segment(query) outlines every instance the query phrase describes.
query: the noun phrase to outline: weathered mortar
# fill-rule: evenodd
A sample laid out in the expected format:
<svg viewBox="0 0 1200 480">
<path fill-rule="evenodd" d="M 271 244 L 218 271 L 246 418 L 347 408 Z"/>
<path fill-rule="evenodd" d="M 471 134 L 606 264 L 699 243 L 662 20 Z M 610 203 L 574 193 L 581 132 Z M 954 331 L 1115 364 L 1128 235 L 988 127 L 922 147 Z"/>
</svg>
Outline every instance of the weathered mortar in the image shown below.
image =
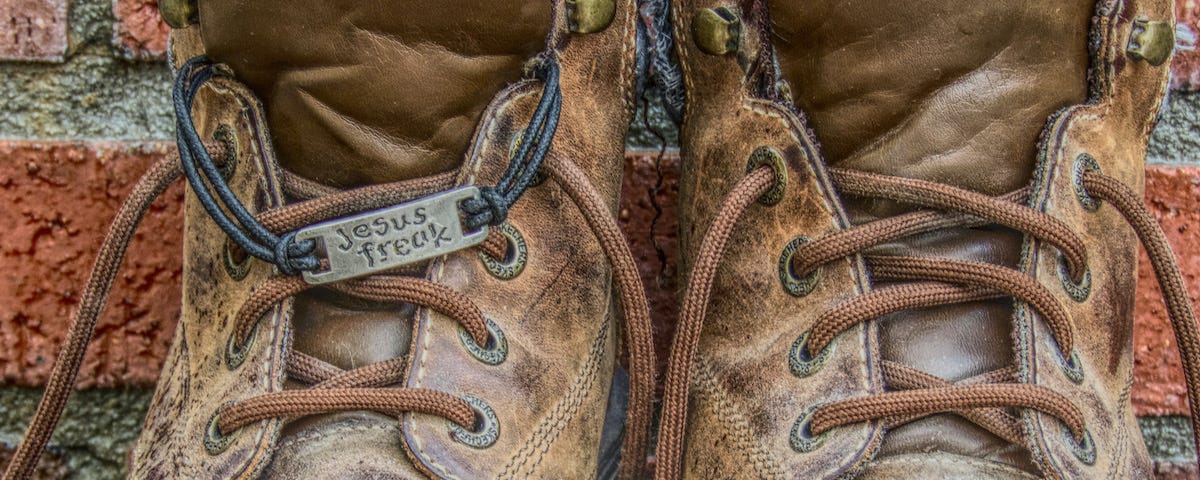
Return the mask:
<svg viewBox="0 0 1200 480">
<path fill-rule="evenodd" d="M 174 132 L 170 102 L 170 75 L 164 63 L 128 62 L 114 57 L 120 50 L 113 46 L 115 20 L 111 3 L 100 0 L 78 0 L 70 3 L 66 63 L 34 63 L 0 62 L 0 139 L 114 139 L 129 140 L 172 139 Z"/>
<path fill-rule="evenodd" d="M 1200 161 L 1200 92 L 1172 91 L 1158 124 L 1153 132 L 1147 155 L 1147 162 L 1162 164 L 1195 164 Z"/>
<path fill-rule="evenodd" d="M 48 463 L 50 467 L 60 462 L 69 473 L 70 478 L 81 480 L 102 480 L 124 478 L 126 454 L 141 427 L 143 418 L 150 401 L 149 391 L 142 389 L 102 389 L 76 392 L 68 403 L 65 414 L 51 442 L 51 451 L 55 459 Z M 26 388 L 0 388 L 0 443 L 11 446 L 22 435 L 24 427 L 35 410 L 40 391 Z"/>
</svg>

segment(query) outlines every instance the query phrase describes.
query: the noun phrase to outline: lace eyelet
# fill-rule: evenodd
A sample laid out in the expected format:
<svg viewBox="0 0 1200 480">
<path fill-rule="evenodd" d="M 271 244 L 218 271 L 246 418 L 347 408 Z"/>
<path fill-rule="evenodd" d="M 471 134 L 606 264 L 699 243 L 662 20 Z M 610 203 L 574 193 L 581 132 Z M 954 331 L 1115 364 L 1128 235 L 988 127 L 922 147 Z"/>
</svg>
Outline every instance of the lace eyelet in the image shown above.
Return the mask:
<svg viewBox="0 0 1200 480">
<path fill-rule="evenodd" d="M 485 318 L 487 329 L 489 334 L 487 344 L 482 346 L 478 345 L 465 329 L 459 329 L 459 337 L 460 341 L 467 351 L 480 362 L 490 365 L 499 365 L 507 359 L 508 346 L 505 334 L 499 326 L 489 318 Z"/>
<path fill-rule="evenodd" d="M 749 173 L 764 165 L 770 166 L 774 175 L 774 185 L 757 200 L 761 204 L 771 206 L 778 204 L 783 199 L 788 181 L 786 165 L 781 154 L 772 147 L 763 146 L 756 149 L 749 158 L 746 170 Z"/>
<path fill-rule="evenodd" d="M 797 338 L 792 345 L 788 357 L 789 368 L 794 375 L 800 378 L 804 378 L 813 375 L 823 368 L 836 349 L 836 342 L 831 342 L 820 352 L 814 358 L 808 350 L 807 341 L 811 331 L 806 331 Z"/>
<path fill-rule="evenodd" d="M 212 139 L 215 141 L 225 145 L 226 149 L 222 157 L 214 160 L 221 176 L 225 181 L 229 181 L 233 176 L 237 169 L 238 160 L 237 141 L 236 133 L 233 128 L 226 124 L 220 124 L 214 132 Z"/>
<path fill-rule="evenodd" d="M 1072 167 L 1072 181 L 1074 190 L 1077 198 L 1082 207 L 1087 211 L 1092 212 L 1096 211 L 1101 205 L 1101 201 L 1089 195 L 1083 184 L 1083 174 L 1089 172 L 1101 173 L 1101 167 L 1093 157 L 1086 153 L 1082 153 L 1076 157 Z"/>
<path fill-rule="evenodd" d="M 214 413 L 208 423 L 203 441 L 206 452 L 210 455 L 215 456 L 220 454 L 227 450 L 235 439 L 235 432 L 228 435 L 221 434 L 218 425 L 221 413 L 230 406 L 234 402 L 227 402 L 218 408 Z"/>
<path fill-rule="evenodd" d="M 1072 351 L 1069 358 L 1062 354 L 1064 353 L 1059 350 L 1059 364 L 1060 368 L 1066 377 L 1076 384 L 1082 384 L 1085 378 L 1085 374 L 1080 360 L 1076 351 Z"/>
<path fill-rule="evenodd" d="M 507 240 L 508 249 L 504 259 L 496 259 L 481 251 L 479 256 L 487 271 L 493 276 L 502 280 L 511 280 L 522 273 L 526 265 L 528 258 L 527 245 L 520 231 L 510 223 L 506 222 L 497 227 Z"/>
<path fill-rule="evenodd" d="M 789 438 L 792 449 L 799 453 L 809 453 L 814 451 L 821 447 L 827 438 L 828 432 L 815 436 L 811 432 L 810 425 L 812 415 L 819 406 L 812 406 L 801 413 L 794 424 Z"/>
<path fill-rule="evenodd" d="M 249 274 L 251 263 L 251 257 L 246 251 L 226 237 L 226 239 L 223 250 L 223 261 L 226 271 L 230 278 L 236 281 L 244 280 Z"/>
<path fill-rule="evenodd" d="M 252 328 L 244 344 L 238 346 L 236 335 L 230 335 L 227 343 L 227 347 L 225 353 L 225 360 L 227 368 L 232 371 L 240 367 L 245 361 L 249 352 L 253 347 L 257 339 L 259 326 L 257 322 Z"/>
<path fill-rule="evenodd" d="M 1058 256 L 1058 275 L 1065 292 L 1076 302 L 1081 303 L 1087 300 L 1090 295 L 1091 283 L 1091 275 L 1090 268 L 1085 267 L 1081 280 L 1077 282 L 1071 278 L 1066 259 L 1060 252 Z"/>
<path fill-rule="evenodd" d="M 213 159 L 221 176 L 226 182 L 230 181 L 236 172 L 238 164 L 237 137 L 234 129 L 227 124 L 220 124 L 214 132 L 212 137 L 213 141 L 223 144 L 226 149 L 221 157 Z M 224 265 L 227 273 L 234 281 L 241 281 L 248 275 L 250 268 L 250 255 L 242 248 L 226 238 L 223 255 Z"/>
<path fill-rule="evenodd" d="M 1066 442 L 1075 457 L 1082 463 L 1088 465 L 1094 465 L 1097 459 L 1097 450 L 1089 430 L 1085 430 L 1082 442 L 1076 441 L 1069 428 L 1064 428 L 1063 431 Z"/>
<path fill-rule="evenodd" d="M 796 297 L 803 297 L 811 293 L 819 283 L 819 269 L 815 270 L 802 278 L 798 278 L 792 268 L 792 261 L 795 254 L 802 245 L 812 240 L 808 237 L 801 235 L 789 242 L 785 247 L 780 257 L 778 265 L 780 281 L 787 292 Z"/>
<path fill-rule="evenodd" d="M 481 449 L 490 447 L 497 441 L 500 431 L 500 425 L 493 409 L 484 401 L 471 395 L 463 394 L 462 398 L 468 402 L 475 409 L 475 423 L 473 430 L 469 430 L 449 420 L 451 438 L 455 441 L 474 448 Z"/>
</svg>

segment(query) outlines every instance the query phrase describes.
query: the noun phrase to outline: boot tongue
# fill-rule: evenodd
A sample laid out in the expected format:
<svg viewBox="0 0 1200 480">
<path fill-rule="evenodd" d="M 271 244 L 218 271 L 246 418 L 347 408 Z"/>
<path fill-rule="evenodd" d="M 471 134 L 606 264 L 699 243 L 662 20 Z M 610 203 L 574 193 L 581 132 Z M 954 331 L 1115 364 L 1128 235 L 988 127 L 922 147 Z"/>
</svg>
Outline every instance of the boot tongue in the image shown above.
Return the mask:
<svg viewBox="0 0 1200 480">
<path fill-rule="evenodd" d="M 207 0 L 200 2 L 201 33 L 210 58 L 226 64 L 263 100 L 280 161 L 286 169 L 322 184 L 342 188 L 409 179 L 448 171 L 460 165 L 484 109 L 499 90 L 521 78 L 523 64 L 544 48 L 551 17 L 550 2 L 531 0 L 512 1 L 472 0 L 448 2 L 441 0 L 260 0 Z"/>
<path fill-rule="evenodd" d="M 418 178 L 451 170 L 461 165 L 480 118 L 496 93 L 522 77 L 524 63 L 543 50 L 551 19 L 550 2 L 539 0 L 504 1 L 382 0 L 206 0 L 199 3 L 202 38 L 210 59 L 225 64 L 262 99 L 281 167 L 317 183 L 341 189 Z M 411 341 L 412 305 L 382 305 L 356 301 L 319 288 L 296 298 L 293 320 L 295 348 L 346 370 L 406 355 Z"/>
<path fill-rule="evenodd" d="M 1038 2 L 999 0 L 962 6 L 962 2 L 943 0 L 857 1 L 850 9 L 840 0 L 770 1 L 777 51 L 784 79 L 791 83 L 797 105 L 807 116 L 830 166 L 933 181 L 997 196 L 1027 185 L 1035 162 L 1038 137 L 1049 115 L 1066 106 L 1083 103 L 1086 97 L 1088 57 L 1087 36 L 1092 6 L 1079 2 Z M 880 320 L 881 356 L 954 382 L 1013 364 L 1011 301 L 974 303 L 898 313 Z M 1036 473 L 1027 452 L 954 415 L 940 415 L 892 429 L 877 458 L 939 451 L 993 459 Z M 951 258 L 1014 266 L 1019 261 L 1021 234 L 997 227 L 933 232 L 878 247 L 871 254 Z M 891 202 L 849 199 L 844 203 L 852 222 L 857 224 L 898 214 L 906 208 Z"/>
</svg>

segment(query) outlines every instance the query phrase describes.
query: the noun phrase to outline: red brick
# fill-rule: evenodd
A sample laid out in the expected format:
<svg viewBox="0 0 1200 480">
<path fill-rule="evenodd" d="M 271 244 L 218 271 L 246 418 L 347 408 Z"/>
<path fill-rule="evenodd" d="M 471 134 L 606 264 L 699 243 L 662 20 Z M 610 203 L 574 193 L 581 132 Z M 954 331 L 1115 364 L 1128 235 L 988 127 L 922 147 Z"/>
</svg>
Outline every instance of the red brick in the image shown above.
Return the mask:
<svg viewBox="0 0 1200 480">
<path fill-rule="evenodd" d="M 114 37 L 114 46 L 127 58 L 142 60 L 157 60 L 165 58 L 169 28 L 163 21 L 159 13 L 156 0 L 113 0 L 113 11 L 117 21 Z"/>
<path fill-rule="evenodd" d="M 1200 89 L 1200 51 L 1193 49 L 1176 49 L 1175 55 L 1172 61 L 1172 80 L 1171 84 L 1173 88 L 1192 90 Z M 1190 32 L 1193 37 L 1200 34 L 1200 3 L 1196 0 L 1176 0 L 1177 17 L 1176 21 L 1180 28 Z"/>
<path fill-rule="evenodd" d="M 667 357 L 674 332 L 674 321 L 678 315 L 678 292 L 681 287 L 676 278 L 677 240 L 676 197 L 678 192 L 679 156 L 672 155 L 659 159 L 657 154 L 640 152 L 627 155 L 619 215 L 619 223 L 629 243 L 647 292 L 656 338 L 656 351 L 660 372 L 665 370 Z"/>
<path fill-rule="evenodd" d="M 0 205 L 0 225 L 7 229 L 0 243 L 0 313 L 0 376 L 6 384 L 37 385 L 45 381 L 102 239 L 117 208 L 142 172 L 169 150 L 163 143 L 132 146 L 110 143 L 34 143 L 0 142 Z M 149 213 L 129 250 L 129 256 L 115 284 L 81 374 L 81 387 L 153 384 L 179 315 L 182 185 L 175 185 Z"/>
<path fill-rule="evenodd" d="M 0 3 L 0 60 L 51 61 L 62 61 L 67 45 L 67 0 L 5 0 Z"/>
<path fill-rule="evenodd" d="M 1135 329 L 1135 389 L 1132 396 L 1138 414 L 1185 414 L 1187 410 L 1184 382 L 1175 340 L 1161 300 L 1161 295 L 1148 261 L 1143 253 L 1139 266 Z M 1200 290 L 1200 189 L 1200 167 L 1159 167 L 1149 169 L 1147 177 L 1147 202 L 1163 227 L 1177 255 L 1194 303 Z"/>
</svg>

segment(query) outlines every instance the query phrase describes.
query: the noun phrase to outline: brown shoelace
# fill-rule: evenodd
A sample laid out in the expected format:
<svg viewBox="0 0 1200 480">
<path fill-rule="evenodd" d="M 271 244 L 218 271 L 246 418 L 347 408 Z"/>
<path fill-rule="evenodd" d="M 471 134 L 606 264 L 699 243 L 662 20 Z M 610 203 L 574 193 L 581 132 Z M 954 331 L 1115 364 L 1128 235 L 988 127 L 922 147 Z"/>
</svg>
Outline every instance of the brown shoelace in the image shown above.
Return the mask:
<svg viewBox="0 0 1200 480">
<path fill-rule="evenodd" d="M 1029 234 L 1059 249 L 1070 280 L 1079 282 L 1086 273 L 1087 254 L 1083 241 L 1062 221 L 1024 205 L 1031 192 L 1029 187 L 996 198 L 936 183 L 841 169 L 830 169 L 836 187 L 843 195 L 891 200 L 925 209 L 857 225 L 810 241 L 794 255 L 791 269 L 801 279 L 823 264 L 899 238 L 945 228 L 998 224 Z M 1067 397 L 1044 386 L 1017 383 L 1016 367 L 1008 367 L 954 383 L 895 362 L 882 362 L 882 372 L 887 391 L 859 398 L 833 401 L 812 408 L 804 435 L 817 436 L 843 425 L 879 420 L 886 429 L 938 413 L 957 413 L 1011 443 L 1023 445 L 1023 426 L 1009 408 L 1033 409 L 1060 419 L 1077 443 L 1087 441 L 1085 416 Z M 1073 324 L 1066 310 L 1045 287 L 1021 271 L 986 263 L 947 259 L 894 256 L 866 256 L 873 280 L 900 283 L 878 288 L 848 300 L 821 315 L 809 330 L 805 348 L 810 357 L 830 345 L 838 334 L 861 323 L 897 311 L 1000 298 L 1014 298 L 1026 303 L 1044 319 L 1064 356 L 1074 352 Z M 747 174 L 725 198 L 703 238 L 688 285 L 668 364 L 657 456 L 656 479 L 677 479 L 681 476 L 691 370 L 696 355 L 714 277 L 736 222 L 750 205 L 773 186 L 773 172 L 766 165 Z M 1116 208 L 1131 225 L 1146 250 L 1162 290 L 1183 362 L 1196 445 L 1200 445 L 1200 335 L 1180 270 L 1160 226 L 1136 193 L 1117 180 L 1093 170 L 1082 173 L 1082 185 L 1089 195 Z"/>
<path fill-rule="evenodd" d="M 307 384 L 309 388 L 273 392 L 245 399 L 234 399 L 219 411 L 216 425 L 220 435 L 229 435 L 242 427 L 271 418 L 290 418 L 340 411 L 368 410 L 389 414 L 416 412 L 442 416 L 468 430 L 476 429 L 476 412 L 466 400 L 442 391 L 396 387 L 406 379 L 407 359 L 391 359 L 346 371 L 293 349 L 286 354 L 288 378 Z M 155 198 L 182 175 L 179 159 L 175 156 L 159 161 L 137 183 L 115 219 L 103 243 L 79 306 L 69 326 L 66 342 L 58 357 L 35 416 L 5 473 L 4 479 L 29 479 L 62 414 L 111 287 L 135 229 Z M 542 167 L 579 207 L 610 262 L 625 323 L 624 333 L 631 381 L 620 477 L 639 478 L 644 465 L 654 383 L 654 357 L 648 308 L 637 266 L 605 202 L 582 171 L 569 161 L 552 158 Z M 284 232 L 331 218 L 387 207 L 450 188 L 455 178 L 451 173 L 426 178 L 338 192 L 285 175 L 285 189 L 295 196 L 316 198 L 260 213 L 256 218 L 274 232 Z M 349 280 L 327 286 L 340 293 L 367 300 L 408 303 L 436 310 L 457 321 L 478 345 L 486 345 L 489 335 L 483 313 L 463 294 L 425 279 L 388 274 Z M 279 302 L 311 287 L 299 277 L 277 275 L 256 286 L 235 317 L 234 345 L 243 347 L 252 339 L 260 318 Z M 505 258 L 507 241 L 493 229 L 485 242 L 476 247 L 494 258 Z M 215 156 L 221 157 L 222 145 L 208 145 Z"/>
</svg>

